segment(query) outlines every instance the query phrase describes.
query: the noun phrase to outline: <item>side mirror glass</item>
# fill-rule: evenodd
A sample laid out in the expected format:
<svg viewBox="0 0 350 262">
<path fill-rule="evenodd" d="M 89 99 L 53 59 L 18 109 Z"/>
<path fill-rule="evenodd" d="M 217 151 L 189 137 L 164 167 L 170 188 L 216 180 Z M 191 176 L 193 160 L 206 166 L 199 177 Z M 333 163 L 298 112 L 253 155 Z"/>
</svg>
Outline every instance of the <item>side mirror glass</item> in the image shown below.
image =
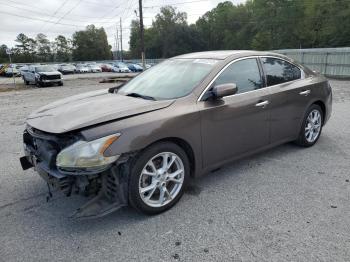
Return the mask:
<svg viewBox="0 0 350 262">
<path fill-rule="evenodd" d="M 215 86 L 214 87 L 212 91 L 213 96 L 216 98 L 222 98 L 226 96 L 234 95 L 238 91 L 237 87 L 235 83 L 226 83 L 228 84 L 223 84 Z"/>
</svg>

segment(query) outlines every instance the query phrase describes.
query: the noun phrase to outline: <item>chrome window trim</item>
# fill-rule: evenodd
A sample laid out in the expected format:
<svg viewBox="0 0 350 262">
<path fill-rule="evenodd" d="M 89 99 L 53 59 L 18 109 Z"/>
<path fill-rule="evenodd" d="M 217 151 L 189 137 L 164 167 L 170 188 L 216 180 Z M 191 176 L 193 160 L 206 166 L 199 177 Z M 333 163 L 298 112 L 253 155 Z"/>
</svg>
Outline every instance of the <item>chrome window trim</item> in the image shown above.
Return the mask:
<svg viewBox="0 0 350 262">
<path fill-rule="evenodd" d="M 289 61 L 286 59 L 277 56 L 267 55 L 257 55 L 255 56 L 250 56 L 238 58 L 233 60 L 226 65 L 219 71 L 202 92 L 197 100 L 197 102 L 203 101 L 202 99 L 204 95 L 207 91 L 221 74 L 224 70 L 225 70 L 232 64 L 239 61 L 247 59 L 256 58 L 254 59 L 265 58 L 273 58 L 282 60 L 291 64 L 297 67 L 301 72 L 301 78 L 299 79 L 294 80 L 282 83 L 276 85 L 268 86 L 258 89 L 249 91 L 242 93 L 226 96 L 223 98 L 229 97 L 236 96 L 265 89 L 268 88 L 274 87 L 285 83 L 289 83 L 300 80 L 305 79 L 305 73 L 303 69 L 298 65 L 293 62 Z M 265 74 L 264 70 L 262 73 Z M 264 77 L 264 76 L 265 75 L 261 76 Z"/>
</svg>

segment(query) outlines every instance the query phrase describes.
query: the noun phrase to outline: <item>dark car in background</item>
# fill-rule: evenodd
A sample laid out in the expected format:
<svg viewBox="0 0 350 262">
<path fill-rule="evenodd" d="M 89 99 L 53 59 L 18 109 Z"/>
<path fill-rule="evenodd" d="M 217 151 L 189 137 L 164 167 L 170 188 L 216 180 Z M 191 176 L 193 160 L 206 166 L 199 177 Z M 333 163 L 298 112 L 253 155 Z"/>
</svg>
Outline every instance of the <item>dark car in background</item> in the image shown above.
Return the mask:
<svg viewBox="0 0 350 262">
<path fill-rule="evenodd" d="M 141 66 L 137 64 L 130 63 L 126 65 L 128 66 L 128 67 L 131 72 L 142 72 L 143 70 L 142 66 Z"/>
<path fill-rule="evenodd" d="M 113 72 L 113 66 L 111 64 L 105 63 L 107 64 L 101 64 L 101 68 L 102 72 Z"/>
<path fill-rule="evenodd" d="M 243 51 L 214 51 L 188 54 L 169 59 L 143 72 L 122 86 L 78 95 L 55 102 L 39 109 L 29 115 L 23 137 L 25 156 L 21 158 L 23 170 L 34 166 L 50 187 L 54 186 L 69 195 L 73 192 L 81 192 L 95 197 L 75 212 L 74 217 L 92 218 L 105 215 L 127 204 L 147 214 L 160 213 L 172 207 L 181 197 L 190 178 L 206 173 L 234 160 L 292 141 L 303 147 L 311 147 L 318 141 L 323 127 L 330 117 L 332 109 L 332 91 L 327 79 L 285 56 L 269 52 Z"/>
<path fill-rule="evenodd" d="M 57 85 L 62 86 L 63 84 L 62 74 L 58 71 L 52 67 L 48 65 L 31 65 L 26 69 L 27 70 L 22 72 L 22 77 L 26 85 L 33 84 L 34 84 L 40 87 L 49 86 L 56 84 Z"/>
</svg>

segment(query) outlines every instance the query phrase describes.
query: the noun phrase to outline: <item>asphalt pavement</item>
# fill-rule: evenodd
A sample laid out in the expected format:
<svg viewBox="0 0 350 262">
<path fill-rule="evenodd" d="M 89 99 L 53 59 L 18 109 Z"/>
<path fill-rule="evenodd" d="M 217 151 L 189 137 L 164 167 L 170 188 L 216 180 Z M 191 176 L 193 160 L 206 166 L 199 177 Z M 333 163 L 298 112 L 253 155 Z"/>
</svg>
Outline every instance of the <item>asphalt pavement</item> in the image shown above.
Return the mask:
<svg viewBox="0 0 350 262">
<path fill-rule="evenodd" d="M 22 171 L 18 159 L 22 154 L 22 134 L 26 117 L 32 110 L 60 98 L 87 91 L 110 87 L 115 84 L 99 84 L 97 79 L 79 80 L 68 81 L 64 87 L 37 88 L 0 93 L 0 261 L 214 261 L 350 261 L 350 82 L 332 80 L 334 98 L 333 113 L 317 144 L 311 148 L 300 148 L 292 144 L 287 144 L 236 162 L 193 181 L 178 204 L 167 212 L 156 216 L 145 216 L 127 207 L 101 219 L 80 221 L 69 219 L 68 215 L 87 200 L 82 197 L 75 196 L 68 198 L 56 193 L 50 201 L 46 202 L 47 188 L 41 178 L 32 170 Z"/>
</svg>

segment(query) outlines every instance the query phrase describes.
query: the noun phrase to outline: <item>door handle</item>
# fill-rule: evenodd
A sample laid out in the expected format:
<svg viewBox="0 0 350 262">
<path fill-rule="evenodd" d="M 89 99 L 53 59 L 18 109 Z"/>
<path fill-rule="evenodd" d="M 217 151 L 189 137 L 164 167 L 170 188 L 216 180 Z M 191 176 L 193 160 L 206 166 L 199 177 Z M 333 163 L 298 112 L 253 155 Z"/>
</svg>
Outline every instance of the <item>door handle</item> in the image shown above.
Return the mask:
<svg viewBox="0 0 350 262">
<path fill-rule="evenodd" d="M 267 100 L 259 102 L 258 103 L 254 105 L 257 107 L 263 107 L 263 108 L 269 104 L 269 101 Z"/>
<path fill-rule="evenodd" d="M 310 90 L 306 90 L 299 93 L 299 94 L 304 96 L 308 96 L 311 92 Z"/>
</svg>

